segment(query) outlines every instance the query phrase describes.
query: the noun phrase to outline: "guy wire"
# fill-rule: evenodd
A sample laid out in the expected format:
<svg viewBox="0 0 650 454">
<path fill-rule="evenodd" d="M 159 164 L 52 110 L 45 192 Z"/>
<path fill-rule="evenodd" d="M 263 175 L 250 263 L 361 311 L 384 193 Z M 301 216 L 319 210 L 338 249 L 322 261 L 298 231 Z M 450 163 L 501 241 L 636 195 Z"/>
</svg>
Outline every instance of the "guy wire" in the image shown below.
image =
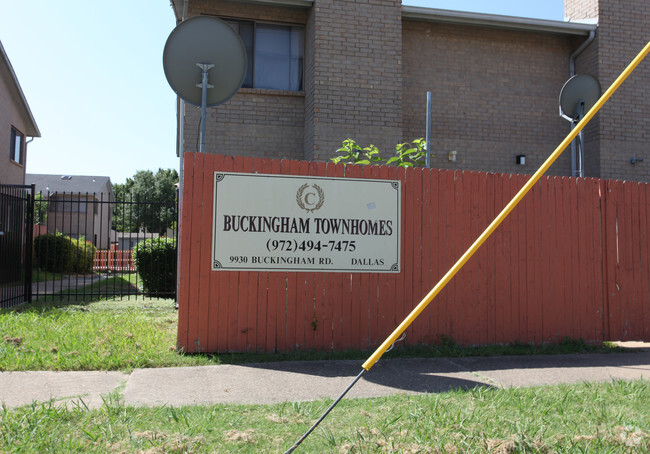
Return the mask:
<svg viewBox="0 0 650 454">
<path fill-rule="evenodd" d="M 343 398 L 347 393 L 359 380 L 366 371 L 367 370 L 363 369 L 350 384 L 334 402 L 330 406 L 324 413 L 311 427 L 291 448 L 287 450 L 284 454 L 290 454 L 307 438 L 326 417 L 333 409 Z"/>
</svg>

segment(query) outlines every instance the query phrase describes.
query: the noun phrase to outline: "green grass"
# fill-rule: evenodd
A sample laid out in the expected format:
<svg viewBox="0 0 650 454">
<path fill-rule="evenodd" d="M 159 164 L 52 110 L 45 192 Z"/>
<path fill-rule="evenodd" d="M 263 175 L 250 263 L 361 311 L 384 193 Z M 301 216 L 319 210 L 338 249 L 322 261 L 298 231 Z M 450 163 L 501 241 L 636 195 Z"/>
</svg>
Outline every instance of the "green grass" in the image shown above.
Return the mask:
<svg viewBox="0 0 650 454">
<path fill-rule="evenodd" d="M 44 270 L 42 270 L 38 267 L 34 267 L 32 271 L 32 283 L 37 283 L 45 281 L 57 281 L 62 279 L 67 275 L 60 273 L 56 273 Z"/>
<path fill-rule="evenodd" d="M 207 357 L 194 357 L 177 354 L 176 347 L 177 314 L 173 300 L 132 299 L 115 299 L 109 300 L 85 298 L 78 301 L 50 300 L 12 311 L 0 311 L 0 331 L 4 337 L 0 342 L 0 371 L 36 370 L 129 370 L 134 368 L 197 365 L 215 363 Z"/>
<path fill-rule="evenodd" d="M 616 381 L 612 383 L 568 385 L 500 390 L 485 388 L 426 395 L 344 400 L 336 408 L 298 449 L 296 453 L 623 453 L 649 452 L 650 448 L 650 381 Z M 285 452 L 322 413 L 330 402 L 326 401 L 264 405 L 220 405 L 210 406 L 138 408 L 124 406 L 116 393 L 107 397 L 102 408 L 90 410 L 82 406 L 68 409 L 63 405 L 36 404 L 17 409 L 0 409 L 0 452 L 115 452 L 270 453 Z"/>
<path fill-rule="evenodd" d="M 439 394 L 352 400 L 344 400 L 296 452 L 313 453 L 444 453 L 511 453 L 544 452 L 609 453 L 646 452 L 650 451 L 650 381 L 625 382 L 617 381 L 612 383 L 571 385 L 501 390 L 482 387 Z M 123 406 L 118 391 L 106 397 L 101 409 L 89 409 L 83 406 L 69 408 L 62 404 L 36 404 L 16 409 L 0 408 L 0 452 L 244 452 L 285 452 L 331 404 L 327 401 L 262 406 L 224 405 L 215 406 L 136 408 Z M 163 367 L 296 359 L 366 359 L 369 352 L 318 353 L 298 352 L 283 354 L 182 355 L 175 351 L 177 318 L 173 300 L 141 299 L 109 299 L 81 297 L 73 301 L 49 299 L 21 309 L 0 311 L 0 370 L 129 370 L 140 367 Z M 609 344 L 591 347 L 582 341 L 567 339 L 558 345 L 539 346 L 517 344 L 471 348 L 460 347 L 447 337 L 440 346 L 396 347 L 388 356 L 458 356 L 615 351 Z"/>
<path fill-rule="evenodd" d="M 112 296 L 116 294 L 125 295 L 135 295 L 139 292 L 137 287 L 142 281 L 136 273 L 124 273 L 107 277 L 101 273 L 100 276 L 106 278 L 95 281 L 93 284 L 66 289 L 53 295 L 42 296 L 34 303 L 37 304 L 49 301 L 62 300 L 76 299 L 76 302 L 93 302 L 93 300 L 85 297 L 90 294 L 93 294 L 96 301 L 97 296 L 109 298 L 116 300 L 120 299 Z M 86 284 L 86 276 L 77 277 L 72 276 L 72 284 Z"/>
<path fill-rule="evenodd" d="M 90 297 L 80 294 L 72 298 L 49 297 L 16 310 L 0 310 L 0 371 L 47 370 L 131 370 L 135 368 L 209 365 L 275 361 L 352 359 L 361 361 L 367 359 L 369 351 L 328 352 L 302 351 L 263 354 L 243 353 L 212 355 L 184 355 L 176 351 L 177 315 L 173 300 L 155 299 L 131 296 L 127 299 L 105 299 L 100 296 Z M 567 339 L 557 345 L 536 346 L 517 343 L 470 348 L 459 346 L 446 336 L 441 346 L 398 346 L 385 357 L 446 357 L 623 351 L 609 344 L 591 346 L 582 341 Z M 131 285 L 135 275 L 113 277 L 79 291 L 100 293 L 109 290 L 114 285 Z"/>
</svg>

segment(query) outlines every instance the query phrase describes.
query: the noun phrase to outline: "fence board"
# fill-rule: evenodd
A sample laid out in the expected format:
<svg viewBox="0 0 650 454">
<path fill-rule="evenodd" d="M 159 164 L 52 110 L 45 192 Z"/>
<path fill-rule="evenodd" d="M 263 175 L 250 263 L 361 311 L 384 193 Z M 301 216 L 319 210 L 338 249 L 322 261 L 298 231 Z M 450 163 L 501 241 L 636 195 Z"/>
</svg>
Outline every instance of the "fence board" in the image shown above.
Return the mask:
<svg viewBox="0 0 650 454">
<path fill-rule="evenodd" d="M 349 344 L 349 348 L 354 349 L 367 348 L 367 345 L 362 345 L 363 340 L 367 338 L 368 320 L 368 310 L 363 311 L 367 306 L 367 298 L 362 298 L 362 274 L 356 273 L 351 273 L 347 291 L 349 292 L 350 298 L 348 311 L 349 315 L 349 325 L 345 328 L 350 331 L 348 336 Z M 357 166 L 350 166 L 345 168 L 346 177 L 351 178 L 361 178 L 363 166 L 355 165 Z M 354 335 L 355 331 L 358 334 Z"/>
<path fill-rule="evenodd" d="M 268 318 L 273 309 L 269 302 L 269 272 L 259 272 L 258 277 L 257 302 L 257 322 L 256 329 L 257 333 L 256 338 L 257 342 L 255 350 L 268 352 L 274 350 L 274 342 L 271 341 L 272 335 L 268 321 Z M 271 159 L 255 159 L 255 164 L 254 171 L 264 174 L 269 174 L 272 172 L 271 163 Z"/>
<path fill-rule="evenodd" d="M 639 200 L 639 207 L 641 222 L 643 226 L 640 240 L 641 244 L 639 248 L 641 252 L 643 271 L 641 278 L 643 285 L 641 295 L 642 310 L 643 330 L 638 336 L 641 340 L 650 338 L 650 242 L 648 238 L 648 233 L 650 230 L 650 212 L 647 208 L 650 203 L 650 189 L 647 184 L 640 189 L 643 195 Z"/>
<path fill-rule="evenodd" d="M 617 217 L 617 221 L 619 228 L 618 240 L 619 248 L 619 270 L 617 282 L 619 284 L 621 296 L 621 319 L 622 339 L 627 340 L 631 340 L 630 335 L 633 325 L 633 320 L 626 317 L 632 308 L 633 302 L 633 296 L 630 291 L 634 285 L 632 263 L 631 259 L 633 246 L 631 241 L 625 241 L 625 239 L 632 239 L 632 229 L 629 209 L 628 208 L 632 198 L 631 191 L 631 185 L 627 182 L 623 182 L 623 195 Z"/>
<path fill-rule="evenodd" d="M 210 279 L 212 274 L 211 249 L 202 247 L 200 252 L 199 287 L 199 343 L 200 351 L 210 351 L 209 338 L 209 328 L 211 305 L 213 298 L 211 291 Z M 206 170 L 214 168 L 215 162 L 215 155 L 206 154 L 204 158 L 203 167 L 203 175 L 201 192 L 202 202 L 201 238 L 207 238 L 211 236 L 212 226 L 213 189 L 213 184 L 214 180 L 212 172 Z"/>
<path fill-rule="evenodd" d="M 256 336 L 256 317 L 257 303 L 255 299 L 257 292 L 257 273 L 243 272 L 239 273 L 239 293 L 238 297 L 240 302 L 237 318 L 238 336 L 237 345 L 244 351 L 250 351 L 255 344 Z M 249 157 L 240 157 L 234 159 L 233 166 L 235 172 L 246 173 L 253 173 L 253 160 Z"/>
<path fill-rule="evenodd" d="M 454 196 L 454 184 L 455 172 L 449 171 L 439 171 L 438 173 L 442 178 L 439 188 L 439 208 L 441 224 L 440 225 L 440 236 L 438 242 L 439 273 L 435 279 L 437 283 L 446 274 L 453 264 L 453 257 L 450 251 L 452 243 L 451 228 L 453 221 L 452 213 Z M 440 310 L 439 323 L 439 336 L 452 336 L 453 325 L 452 324 L 454 307 L 452 301 L 454 295 L 453 282 L 442 290 L 437 298 L 441 301 L 438 306 Z"/>
<path fill-rule="evenodd" d="M 640 183 L 633 183 L 633 202 L 630 206 L 633 218 L 634 230 L 633 244 L 638 245 L 632 249 L 634 260 L 633 264 L 634 276 L 634 298 L 635 306 L 633 312 L 640 315 L 635 318 L 633 325 L 634 336 L 644 331 L 643 321 L 644 322 L 643 312 L 644 304 L 644 283 L 647 283 L 647 277 L 645 273 L 644 255 L 641 252 L 646 237 L 645 233 L 645 225 L 639 212 L 639 208 L 645 200 L 645 192 Z"/>
<path fill-rule="evenodd" d="M 452 171 L 340 165 L 186 154 L 182 214 L 179 302 L 179 345 L 187 351 L 287 351 L 297 349 L 339 350 L 373 348 L 383 340 L 457 260 L 530 177 L 520 175 L 499 175 Z M 593 341 L 605 339 L 640 339 L 648 336 L 650 246 L 647 237 L 650 215 L 648 211 L 648 185 L 553 176 L 542 180 L 408 330 L 407 344 L 439 342 L 443 334 L 464 345 L 500 342 L 558 342 L 566 336 Z M 212 272 L 208 269 L 212 226 L 213 174 L 214 170 L 355 178 L 398 179 L 402 182 L 401 245 L 401 272 L 397 274 L 343 273 Z M 96 262 L 108 266 L 109 258 L 99 254 Z"/>
<path fill-rule="evenodd" d="M 431 240 L 433 226 L 431 208 L 432 204 L 431 183 L 431 171 L 428 169 L 422 169 L 423 174 L 421 180 L 422 189 L 421 212 L 421 227 L 420 231 L 421 257 L 421 283 L 419 292 L 423 298 L 435 284 L 432 279 Z M 432 332 L 431 326 L 432 322 L 433 307 L 429 307 L 426 314 L 421 315 L 423 330 L 423 342 L 427 344 L 433 343 Z"/>
</svg>

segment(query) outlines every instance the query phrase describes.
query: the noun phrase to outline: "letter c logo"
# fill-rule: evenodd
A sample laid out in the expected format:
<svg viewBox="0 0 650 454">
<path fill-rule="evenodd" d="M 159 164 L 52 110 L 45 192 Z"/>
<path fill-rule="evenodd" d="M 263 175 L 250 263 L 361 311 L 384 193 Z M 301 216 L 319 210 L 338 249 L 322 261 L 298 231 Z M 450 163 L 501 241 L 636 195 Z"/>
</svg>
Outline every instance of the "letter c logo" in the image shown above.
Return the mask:
<svg viewBox="0 0 650 454">
<path fill-rule="evenodd" d="M 321 208 L 324 202 L 325 198 L 324 192 L 321 187 L 315 184 L 310 185 L 308 184 L 303 184 L 298 190 L 296 196 L 296 201 L 299 207 L 309 212 L 315 211 Z M 310 187 L 314 189 L 308 191 Z"/>
<path fill-rule="evenodd" d="M 311 206 L 315 205 L 315 202 L 312 202 L 312 198 L 316 196 L 316 194 L 309 192 L 304 195 L 304 202 L 305 202 L 307 206 Z"/>
</svg>

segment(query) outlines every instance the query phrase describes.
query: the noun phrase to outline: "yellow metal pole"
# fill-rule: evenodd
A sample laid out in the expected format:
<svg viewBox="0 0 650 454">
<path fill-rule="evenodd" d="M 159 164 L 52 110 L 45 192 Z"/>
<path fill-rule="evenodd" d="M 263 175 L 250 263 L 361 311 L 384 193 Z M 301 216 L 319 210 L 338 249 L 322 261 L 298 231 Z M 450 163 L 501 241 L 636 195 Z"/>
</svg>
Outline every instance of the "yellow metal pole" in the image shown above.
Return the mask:
<svg viewBox="0 0 650 454">
<path fill-rule="evenodd" d="M 367 372 L 401 335 L 458 272 L 504 220 L 562 153 L 567 146 L 574 140 L 579 133 L 614 93 L 629 75 L 650 52 L 650 42 L 648 42 L 641 52 L 634 59 L 564 140 L 549 157 L 501 212 L 447 273 L 382 344 L 366 361 L 362 366 Z"/>
</svg>

